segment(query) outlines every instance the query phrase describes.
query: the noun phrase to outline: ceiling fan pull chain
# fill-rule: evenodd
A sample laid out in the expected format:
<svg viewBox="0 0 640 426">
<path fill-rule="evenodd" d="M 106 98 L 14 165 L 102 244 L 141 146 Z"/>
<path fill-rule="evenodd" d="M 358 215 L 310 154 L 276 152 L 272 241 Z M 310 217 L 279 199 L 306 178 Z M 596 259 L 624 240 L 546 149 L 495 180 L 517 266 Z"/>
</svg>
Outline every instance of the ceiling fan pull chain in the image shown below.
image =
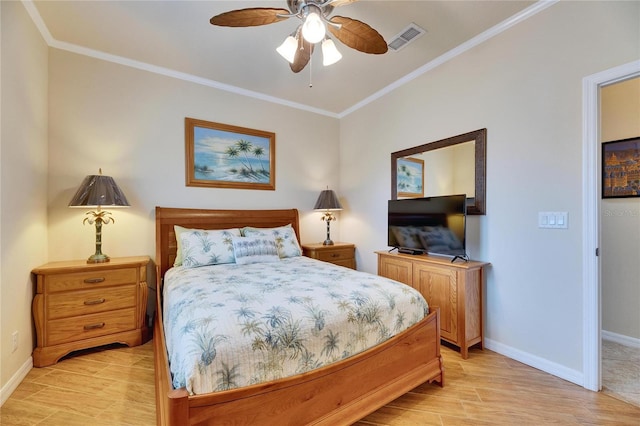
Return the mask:
<svg viewBox="0 0 640 426">
<path fill-rule="evenodd" d="M 309 88 L 311 88 L 313 87 L 312 78 L 312 59 L 313 61 L 312 56 L 309 60 Z"/>
</svg>

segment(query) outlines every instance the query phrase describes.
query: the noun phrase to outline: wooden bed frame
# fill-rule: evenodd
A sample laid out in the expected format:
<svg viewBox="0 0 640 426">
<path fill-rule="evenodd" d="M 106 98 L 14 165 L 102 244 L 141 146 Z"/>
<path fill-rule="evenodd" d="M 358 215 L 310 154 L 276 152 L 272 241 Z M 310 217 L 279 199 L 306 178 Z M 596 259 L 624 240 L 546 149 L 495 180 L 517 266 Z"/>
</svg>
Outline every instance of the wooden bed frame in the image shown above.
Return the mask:
<svg viewBox="0 0 640 426">
<path fill-rule="evenodd" d="M 173 225 L 202 229 L 240 228 L 244 226 L 273 227 L 292 224 L 300 241 L 298 210 L 211 210 L 156 207 L 156 259 L 158 280 L 154 336 L 157 425 L 229 425 L 347 425 L 355 422 L 426 381 L 444 383 L 444 370 L 440 351 L 439 310 L 432 307 L 429 315 L 418 324 L 374 348 L 331 365 L 291 377 L 221 392 L 189 396 L 185 388 L 173 389 L 166 351 L 162 317 L 162 276 L 173 264 L 177 249 Z"/>
</svg>

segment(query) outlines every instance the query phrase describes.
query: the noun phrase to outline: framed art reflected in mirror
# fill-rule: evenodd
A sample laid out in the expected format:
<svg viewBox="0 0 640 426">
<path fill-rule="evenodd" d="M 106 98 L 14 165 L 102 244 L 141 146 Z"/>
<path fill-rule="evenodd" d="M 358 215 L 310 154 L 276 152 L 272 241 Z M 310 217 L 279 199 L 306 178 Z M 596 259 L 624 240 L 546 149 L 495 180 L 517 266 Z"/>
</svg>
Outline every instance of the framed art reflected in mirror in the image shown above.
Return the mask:
<svg viewBox="0 0 640 426">
<path fill-rule="evenodd" d="M 397 162 L 397 189 L 399 197 L 424 197 L 424 160 L 416 158 L 406 157 L 404 158 L 399 158 Z"/>
</svg>

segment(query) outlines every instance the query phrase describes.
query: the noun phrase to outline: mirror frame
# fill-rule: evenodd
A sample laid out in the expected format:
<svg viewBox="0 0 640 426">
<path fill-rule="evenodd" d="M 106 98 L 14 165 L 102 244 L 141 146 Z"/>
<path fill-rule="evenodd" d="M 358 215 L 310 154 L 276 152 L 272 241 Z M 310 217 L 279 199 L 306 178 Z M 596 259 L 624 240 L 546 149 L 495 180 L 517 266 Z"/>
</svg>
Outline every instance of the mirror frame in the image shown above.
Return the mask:
<svg viewBox="0 0 640 426">
<path fill-rule="evenodd" d="M 485 128 L 459 135 L 395 152 L 391 153 L 391 199 L 397 199 L 397 159 L 433 150 L 447 147 L 466 142 L 475 141 L 475 196 L 473 204 L 467 205 L 467 215 L 486 215 L 486 143 L 487 129 Z"/>
</svg>

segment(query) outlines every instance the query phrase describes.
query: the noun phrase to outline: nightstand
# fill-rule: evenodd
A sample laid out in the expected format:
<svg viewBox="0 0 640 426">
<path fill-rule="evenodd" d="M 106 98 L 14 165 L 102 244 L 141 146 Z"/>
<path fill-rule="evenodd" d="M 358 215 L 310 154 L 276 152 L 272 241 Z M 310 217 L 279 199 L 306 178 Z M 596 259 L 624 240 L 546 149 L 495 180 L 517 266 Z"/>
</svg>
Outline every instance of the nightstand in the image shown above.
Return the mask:
<svg viewBox="0 0 640 426">
<path fill-rule="evenodd" d="M 107 263 L 86 264 L 86 260 L 65 261 L 48 263 L 32 270 L 36 281 L 36 292 L 32 307 L 37 337 L 37 346 L 33 353 L 33 362 L 35 367 L 42 367 L 54 364 L 62 357 L 73 351 L 114 343 L 122 343 L 132 346 L 140 345 L 147 337 L 148 331 L 145 319 L 147 304 L 147 267 L 150 261 L 148 256 L 113 258 Z"/>
<path fill-rule="evenodd" d="M 302 244 L 303 254 L 308 257 L 332 263 L 338 265 L 347 267 L 352 269 L 356 269 L 355 254 L 355 244 L 337 242 L 332 245 L 323 245 L 322 243 L 308 244 Z"/>
</svg>

